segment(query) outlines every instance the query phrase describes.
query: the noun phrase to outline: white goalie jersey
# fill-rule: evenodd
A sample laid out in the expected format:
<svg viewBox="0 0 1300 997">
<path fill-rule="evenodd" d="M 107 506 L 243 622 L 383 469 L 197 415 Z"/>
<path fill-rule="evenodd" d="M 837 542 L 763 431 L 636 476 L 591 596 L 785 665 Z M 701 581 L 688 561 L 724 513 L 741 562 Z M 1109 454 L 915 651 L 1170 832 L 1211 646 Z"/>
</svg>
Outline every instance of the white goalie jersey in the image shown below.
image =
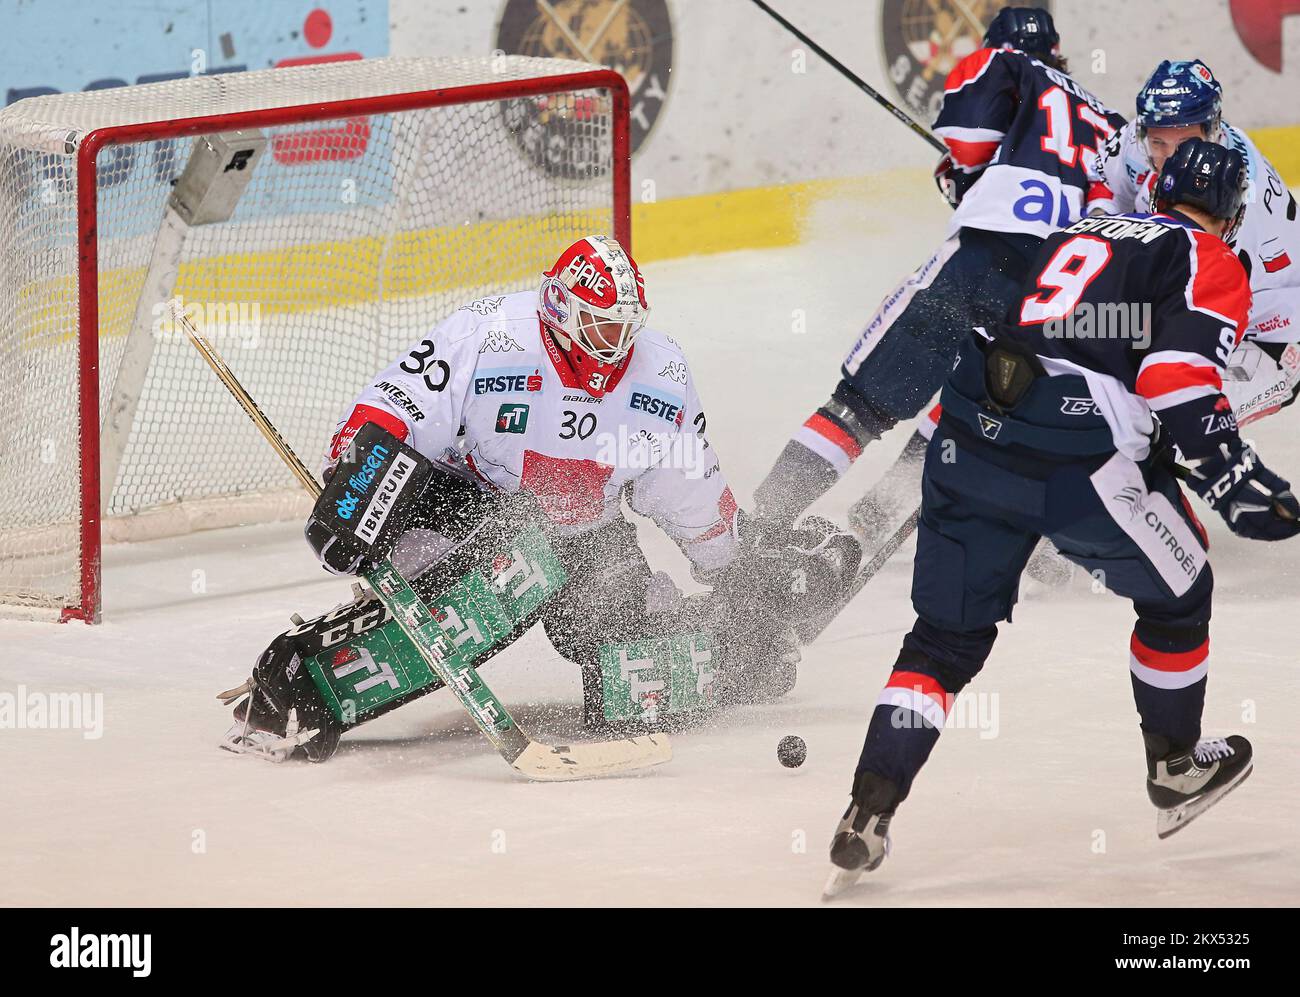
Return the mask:
<svg viewBox="0 0 1300 997">
<path fill-rule="evenodd" d="M 586 391 L 562 352 L 540 326 L 535 290 L 478 299 L 458 309 L 383 371 L 358 396 L 338 425 L 325 461 L 332 465 L 364 423 L 376 422 L 432 460 L 472 475 L 484 488 L 533 494 L 559 535 L 580 534 L 610 522 L 620 515 L 620 498 L 626 487 L 630 506 L 653 520 L 681 547 L 697 570 L 706 571 L 729 564 L 735 553 L 736 504 L 704 435 L 706 422 L 685 357 L 673 339 L 646 327 L 627 358 L 596 394 Z"/>
</svg>

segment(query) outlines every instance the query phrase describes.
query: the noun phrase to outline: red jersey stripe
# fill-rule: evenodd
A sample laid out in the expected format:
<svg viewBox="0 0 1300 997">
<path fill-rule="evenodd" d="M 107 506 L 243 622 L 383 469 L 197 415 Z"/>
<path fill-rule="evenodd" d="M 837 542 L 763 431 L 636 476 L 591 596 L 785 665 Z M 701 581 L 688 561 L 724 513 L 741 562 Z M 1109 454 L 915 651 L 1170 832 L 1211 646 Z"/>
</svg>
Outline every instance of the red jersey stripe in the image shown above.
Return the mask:
<svg viewBox="0 0 1300 997">
<path fill-rule="evenodd" d="M 1141 372 L 1135 384 L 1137 393 L 1149 399 L 1154 399 L 1169 393 L 1191 387 L 1209 386 L 1222 391 L 1222 381 L 1218 370 L 1211 366 L 1180 363 L 1162 363 L 1151 365 Z"/>
<path fill-rule="evenodd" d="M 936 679 L 931 676 L 920 673 L 898 670 L 894 670 L 884 688 L 898 688 L 910 690 L 919 689 L 921 693 L 943 705 L 946 710 L 950 702 L 950 694 L 946 692 Z"/>
<path fill-rule="evenodd" d="M 954 160 L 959 166 L 970 167 L 983 166 L 992 158 L 1000 143 L 995 141 L 969 142 L 945 136 L 944 141 L 951 151 Z"/>
</svg>

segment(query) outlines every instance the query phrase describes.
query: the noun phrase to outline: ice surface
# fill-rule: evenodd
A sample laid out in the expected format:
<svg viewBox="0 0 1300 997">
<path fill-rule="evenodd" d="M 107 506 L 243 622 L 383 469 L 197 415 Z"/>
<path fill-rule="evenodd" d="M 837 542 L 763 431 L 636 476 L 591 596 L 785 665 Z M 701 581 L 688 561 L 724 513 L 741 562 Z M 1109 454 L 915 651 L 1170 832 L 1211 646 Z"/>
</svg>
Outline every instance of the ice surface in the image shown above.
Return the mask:
<svg viewBox="0 0 1300 997">
<path fill-rule="evenodd" d="M 105 623 L 99 627 L 0 622 L 0 690 L 102 692 L 104 736 L 92 741 L 73 731 L 0 730 L 0 904 L 57 904 L 816 904 L 827 873 L 826 845 L 843 808 L 868 715 L 909 623 L 910 543 L 806 654 L 797 689 L 776 705 L 732 710 L 711 727 L 675 737 L 675 761 L 642 777 L 573 784 L 528 784 L 511 774 L 446 693 L 432 696 L 358 730 L 327 766 L 274 766 L 216 750 L 228 716 L 213 695 L 242 681 L 257 654 L 296 610 L 310 616 L 347 597 L 347 586 L 317 568 L 296 526 L 281 523 L 107 549 Z M 893 825 L 894 855 L 838 904 L 1254 905 L 1300 903 L 1300 860 L 1295 855 L 1300 757 L 1294 613 L 1300 546 L 1239 542 L 1209 520 L 1218 585 L 1206 733 L 1244 732 L 1255 742 L 1257 772 L 1237 793 L 1172 840 L 1157 842 L 1127 672 L 1130 607 L 1076 578 L 1071 590 L 1023 602 L 972 692 L 987 727 L 948 730 Z M 923 187 L 901 191 L 895 214 L 835 209 L 816 240 L 798 247 L 678 260 L 646 267 L 655 325 L 684 342 L 708 409 L 710 437 L 743 504 L 793 429 L 829 394 L 843 350 L 886 290 L 937 244 L 945 211 Z M 578 673 L 534 632 L 484 669 L 493 687 L 535 737 L 563 740 L 578 730 Z M 838 518 L 902 445 L 907 429 L 872 447 L 820 510 Z M 1248 433 L 1279 472 L 1300 479 L 1294 410 Z M 682 558 L 652 527 L 641 530 L 654 562 L 687 583 Z M 789 732 L 807 740 L 809 761 L 793 772 L 777 764 L 776 742 Z"/>
</svg>

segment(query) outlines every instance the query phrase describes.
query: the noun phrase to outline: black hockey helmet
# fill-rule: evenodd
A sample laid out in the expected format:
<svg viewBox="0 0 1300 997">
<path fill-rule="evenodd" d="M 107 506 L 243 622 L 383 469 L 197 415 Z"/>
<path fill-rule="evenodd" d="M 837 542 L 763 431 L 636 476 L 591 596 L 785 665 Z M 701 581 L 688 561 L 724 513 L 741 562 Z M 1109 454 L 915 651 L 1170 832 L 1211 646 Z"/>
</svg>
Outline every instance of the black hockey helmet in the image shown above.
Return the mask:
<svg viewBox="0 0 1300 997">
<path fill-rule="evenodd" d="M 1059 37 L 1051 15 L 1046 9 L 1035 7 L 1009 7 L 1001 9 L 989 24 L 983 39 L 984 47 L 1001 49 L 1006 48 L 1015 49 L 1051 65 L 1059 64 Z"/>
<path fill-rule="evenodd" d="M 1153 204 L 1156 211 L 1162 212 L 1180 204 L 1190 205 L 1206 212 L 1213 217 L 1230 221 L 1222 236 L 1225 242 L 1232 241 L 1245 210 L 1248 185 L 1248 171 L 1245 157 L 1239 150 L 1198 138 L 1190 138 L 1182 143 L 1164 164 L 1153 194 Z"/>
</svg>

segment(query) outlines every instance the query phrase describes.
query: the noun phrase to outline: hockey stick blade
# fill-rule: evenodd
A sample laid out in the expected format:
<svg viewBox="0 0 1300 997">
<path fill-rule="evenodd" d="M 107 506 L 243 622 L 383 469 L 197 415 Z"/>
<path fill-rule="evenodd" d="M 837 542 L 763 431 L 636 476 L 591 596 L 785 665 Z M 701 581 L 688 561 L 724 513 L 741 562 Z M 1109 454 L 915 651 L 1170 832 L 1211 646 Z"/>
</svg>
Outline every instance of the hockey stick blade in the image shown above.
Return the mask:
<svg viewBox="0 0 1300 997">
<path fill-rule="evenodd" d="M 807 645 L 817 638 L 870 581 L 901 546 L 905 543 L 915 530 L 921 513 L 918 506 L 896 530 L 869 561 L 859 569 L 849 589 L 837 603 L 834 611 L 807 627 L 796 627 L 797 634 L 802 644 Z"/>
<path fill-rule="evenodd" d="M 532 741 L 511 765 L 517 772 L 535 781 L 569 781 L 618 775 L 662 764 L 672 759 L 672 749 L 666 734 L 657 733 L 616 740 L 552 746 Z"/>
</svg>

